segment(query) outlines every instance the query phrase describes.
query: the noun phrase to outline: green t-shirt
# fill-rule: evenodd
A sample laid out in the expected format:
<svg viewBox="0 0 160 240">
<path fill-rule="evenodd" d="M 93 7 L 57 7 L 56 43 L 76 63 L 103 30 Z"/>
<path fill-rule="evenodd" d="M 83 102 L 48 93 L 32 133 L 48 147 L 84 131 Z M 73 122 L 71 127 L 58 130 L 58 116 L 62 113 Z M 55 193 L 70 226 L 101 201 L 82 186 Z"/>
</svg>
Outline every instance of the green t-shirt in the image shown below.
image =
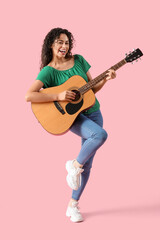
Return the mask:
<svg viewBox="0 0 160 240">
<path fill-rule="evenodd" d="M 75 54 L 74 57 L 74 65 L 72 68 L 65 70 L 58 70 L 50 66 L 45 66 L 39 73 L 36 79 L 42 81 L 44 85 L 43 88 L 58 86 L 62 84 L 66 81 L 71 77 L 75 75 L 80 75 L 87 83 L 88 81 L 88 79 L 86 74 L 90 68 L 91 67 L 89 63 L 80 55 L 79 54 Z M 94 106 L 82 113 L 86 114 L 89 114 L 96 111 L 100 108 L 100 105 L 96 97 L 96 101 L 94 105 Z"/>
</svg>

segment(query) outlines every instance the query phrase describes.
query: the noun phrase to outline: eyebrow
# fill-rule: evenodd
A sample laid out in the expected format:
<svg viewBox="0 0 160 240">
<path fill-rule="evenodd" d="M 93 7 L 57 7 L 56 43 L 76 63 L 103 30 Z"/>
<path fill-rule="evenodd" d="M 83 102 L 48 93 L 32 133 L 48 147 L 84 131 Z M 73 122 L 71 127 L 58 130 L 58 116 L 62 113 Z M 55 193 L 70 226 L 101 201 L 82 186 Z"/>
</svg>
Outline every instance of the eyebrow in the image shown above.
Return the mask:
<svg viewBox="0 0 160 240">
<path fill-rule="evenodd" d="M 57 39 L 57 41 L 60 41 L 65 42 L 63 40 L 59 39 Z M 69 40 L 66 40 L 66 42 L 69 42 Z"/>
</svg>

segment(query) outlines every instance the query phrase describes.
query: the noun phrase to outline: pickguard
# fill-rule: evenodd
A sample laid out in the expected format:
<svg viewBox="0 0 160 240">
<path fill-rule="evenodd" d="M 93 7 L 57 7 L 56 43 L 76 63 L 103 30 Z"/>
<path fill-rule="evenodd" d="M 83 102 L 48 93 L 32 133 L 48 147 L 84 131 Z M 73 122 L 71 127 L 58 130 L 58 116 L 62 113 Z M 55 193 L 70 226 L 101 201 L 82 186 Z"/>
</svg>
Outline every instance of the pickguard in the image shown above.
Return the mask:
<svg viewBox="0 0 160 240">
<path fill-rule="evenodd" d="M 71 115 L 75 114 L 78 110 L 79 112 L 80 107 L 81 108 L 83 104 L 83 98 L 79 103 L 75 104 L 71 103 L 68 103 L 66 106 L 66 112 Z"/>
</svg>

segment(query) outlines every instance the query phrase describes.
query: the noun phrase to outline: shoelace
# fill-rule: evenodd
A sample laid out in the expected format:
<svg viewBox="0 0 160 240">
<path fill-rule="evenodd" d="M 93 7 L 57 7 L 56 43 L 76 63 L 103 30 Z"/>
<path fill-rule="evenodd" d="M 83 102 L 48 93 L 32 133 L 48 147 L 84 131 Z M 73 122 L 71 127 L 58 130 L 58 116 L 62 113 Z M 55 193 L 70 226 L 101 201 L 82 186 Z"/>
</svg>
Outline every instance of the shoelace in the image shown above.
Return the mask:
<svg viewBox="0 0 160 240">
<path fill-rule="evenodd" d="M 80 213 L 80 206 L 79 208 L 78 203 L 74 203 L 76 204 L 73 203 L 73 206 L 74 207 L 72 207 L 75 212 Z"/>
<path fill-rule="evenodd" d="M 71 174 L 73 175 L 77 174 L 75 175 L 79 175 L 85 170 L 81 168 L 74 168 L 71 170 Z"/>
</svg>

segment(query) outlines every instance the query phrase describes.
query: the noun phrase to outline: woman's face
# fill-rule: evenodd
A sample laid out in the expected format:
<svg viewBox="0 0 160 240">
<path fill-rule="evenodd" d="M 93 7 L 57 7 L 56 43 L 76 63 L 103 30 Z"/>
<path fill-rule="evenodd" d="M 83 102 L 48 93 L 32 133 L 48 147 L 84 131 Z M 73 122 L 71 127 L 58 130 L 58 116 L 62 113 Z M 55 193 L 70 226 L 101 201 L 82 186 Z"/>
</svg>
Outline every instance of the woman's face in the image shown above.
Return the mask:
<svg viewBox="0 0 160 240">
<path fill-rule="evenodd" d="M 65 57 L 69 49 L 69 40 L 66 34 L 60 34 L 59 38 L 55 40 L 51 47 L 53 52 L 53 56 L 60 57 L 62 58 Z"/>
</svg>

